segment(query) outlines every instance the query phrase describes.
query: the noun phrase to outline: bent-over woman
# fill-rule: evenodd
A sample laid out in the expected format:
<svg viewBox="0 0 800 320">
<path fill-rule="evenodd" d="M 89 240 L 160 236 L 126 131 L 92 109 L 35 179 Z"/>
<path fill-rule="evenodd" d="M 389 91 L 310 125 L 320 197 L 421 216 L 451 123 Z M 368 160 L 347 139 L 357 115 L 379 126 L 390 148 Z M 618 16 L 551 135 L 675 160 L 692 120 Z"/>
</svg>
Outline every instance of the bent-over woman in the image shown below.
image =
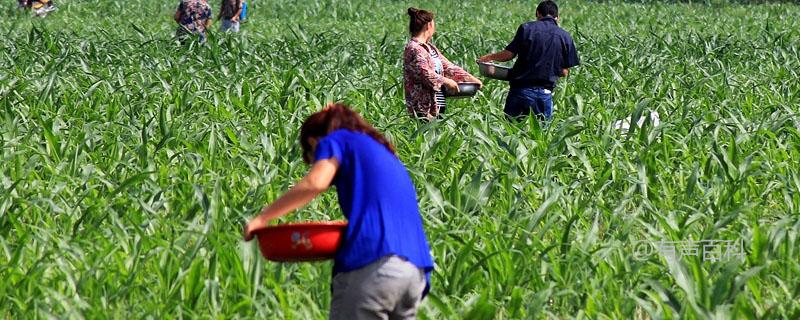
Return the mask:
<svg viewBox="0 0 800 320">
<path fill-rule="evenodd" d="M 245 240 L 252 240 L 254 232 L 264 227 L 271 221 L 305 205 L 331 185 L 335 185 L 340 207 L 348 222 L 341 245 L 334 258 L 330 319 L 414 319 L 419 303 L 429 289 L 429 275 L 434 266 L 424 231 L 414 185 L 405 167 L 398 158 L 392 145 L 386 138 L 348 107 L 342 104 L 334 104 L 310 116 L 301 127 L 299 140 L 303 151 L 303 160 L 312 166 L 306 176 L 249 222 L 244 231 Z"/>
</svg>

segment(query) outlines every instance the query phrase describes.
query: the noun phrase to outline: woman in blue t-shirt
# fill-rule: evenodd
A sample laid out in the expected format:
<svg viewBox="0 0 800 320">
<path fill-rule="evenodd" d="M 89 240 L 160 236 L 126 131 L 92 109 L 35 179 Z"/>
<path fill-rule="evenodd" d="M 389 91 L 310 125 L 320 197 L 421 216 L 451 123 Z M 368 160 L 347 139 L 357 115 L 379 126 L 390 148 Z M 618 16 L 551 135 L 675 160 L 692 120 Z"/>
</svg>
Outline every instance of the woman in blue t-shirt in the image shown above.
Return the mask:
<svg viewBox="0 0 800 320">
<path fill-rule="evenodd" d="M 332 184 L 336 186 L 339 203 L 348 223 L 343 242 L 334 259 L 330 319 L 414 318 L 419 303 L 429 289 L 429 277 L 433 262 L 423 228 L 414 186 L 404 166 L 397 157 L 391 143 L 350 108 L 342 104 L 333 104 L 309 117 L 301 127 L 300 138 L 304 161 L 312 166 L 307 175 L 293 187 L 267 207 L 244 228 L 245 241 L 251 240 L 255 231 L 264 227 L 271 221 L 305 205 Z"/>
</svg>

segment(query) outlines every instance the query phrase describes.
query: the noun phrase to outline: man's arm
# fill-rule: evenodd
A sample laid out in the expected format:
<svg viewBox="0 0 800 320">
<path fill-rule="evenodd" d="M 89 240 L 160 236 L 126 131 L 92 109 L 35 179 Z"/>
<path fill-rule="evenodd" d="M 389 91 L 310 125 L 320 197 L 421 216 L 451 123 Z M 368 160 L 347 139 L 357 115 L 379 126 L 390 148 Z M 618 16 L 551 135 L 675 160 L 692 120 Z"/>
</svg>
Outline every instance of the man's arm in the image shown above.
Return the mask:
<svg viewBox="0 0 800 320">
<path fill-rule="evenodd" d="M 479 58 L 480 63 L 481 62 L 498 61 L 503 62 L 508 61 L 514 58 L 517 55 L 512 52 L 508 50 L 503 50 L 501 51 L 485 55 Z"/>
<path fill-rule="evenodd" d="M 516 57 L 517 53 L 519 52 L 525 36 L 525 30 L 524 25 L 520 25 L 517 30 L 511 42 L 506 46 L 504 50 L 497 52 L 485 55 L 479 58 L 478 61 L 481 62 L 498 61 L 503 62 L 508 61 Z"/>
<path fill-rule="evenodd" d="M 581 63 L 577 53 L 574 43 L 570 36 L 567 34 L 564 39 L 564 43 L 562 49 L 563 54 L 562 59 L 562 77 L 568 76 L 569 72 L 569 68 L 577 66 Z"/>
</svg>

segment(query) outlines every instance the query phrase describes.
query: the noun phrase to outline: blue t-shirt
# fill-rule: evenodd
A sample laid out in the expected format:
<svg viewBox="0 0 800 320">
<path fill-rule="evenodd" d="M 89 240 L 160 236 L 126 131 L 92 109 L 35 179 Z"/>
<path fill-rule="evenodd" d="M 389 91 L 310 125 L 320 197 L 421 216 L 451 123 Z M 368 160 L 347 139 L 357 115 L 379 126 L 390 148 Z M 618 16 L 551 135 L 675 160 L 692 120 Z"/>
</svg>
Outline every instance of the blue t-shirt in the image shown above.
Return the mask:
<svg viewBox="0 0 800 320">
<path fill-rule="evenodd" d="M 561 75 L 562 69 L 577 66 L 580 62 L 573 40 L 567 32 L 559 27 L 554 19 L 548 16 L 536 21 L 530 22 L 520 25 L 513 39 L 505 49 L 517 55 L 517 59 L 510 73 L 510 87 L 540 87 L 552 90 Z"/>
<path fill-rule="evenodd" d="M 424 231 L 418 205 L 415 188 L 405 167 L 396 156 L 370 136 L 362 133 L 341 129 L 333 132 L 318 141 L 315 152 L 315 161 L 333 158 L 338 159 L 339 167 L 333 181 L 336 188 L 340 206 L 349 223 L 341 247 L 335 257 L 333 273 L 346 272 L 358 269 L 389 255 L 396 255 L 404 258 L 419 268 L 424 269 L 428 278 L 434 265 Z"/>
</svg>

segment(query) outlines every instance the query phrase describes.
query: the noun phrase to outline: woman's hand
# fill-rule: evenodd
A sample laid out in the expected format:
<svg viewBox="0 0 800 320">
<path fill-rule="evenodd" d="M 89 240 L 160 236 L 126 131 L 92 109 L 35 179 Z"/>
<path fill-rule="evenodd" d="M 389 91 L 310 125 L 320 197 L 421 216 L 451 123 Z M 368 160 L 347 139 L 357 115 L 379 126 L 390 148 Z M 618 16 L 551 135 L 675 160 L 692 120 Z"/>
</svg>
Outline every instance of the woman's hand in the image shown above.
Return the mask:
<svg viewBox="0 0 800 320">
<path fill-rule="evenodd" d="M 245 227 L 243 231 L 243 240 L 248 241 L 254 237 L 254 232 L 266 226 L 269 222 L 305 205 L 329 187 L 338 169 L 339 163 L 335 156 L 331 158 L 317 161 L 303 179 L 302 179 L 293 187 L 269 205 L 263 208 L 258 216 L 252 219 Z"/>
<path fill-rule="evenodd" d="M 471 75 L 470 75 L 468 79 L 467 78 L 467 82 L 471 82 L 476 83 L 479 85 L 479 89 L 480 89 L 484 86 L 483 85 L 482 81 L 475 77 Z"/>
<path fill-rule="evenodd" d="M 244 241 L 249 241 L 253 239 L 255 235 L 253 233 L 257 230 L 267 225 L 267 221 L 261 221 L 261 216 L 257 216 L 250 221 L 243 229 L 243 237 Z"/>
<path fill-rule="evenodd" d="M 450 89 L 455 92 L 459 92 L 458 84 L 453 80 L 449 78 L 444 78 L 443 83 L 444 86 Z"/>
</svg>

